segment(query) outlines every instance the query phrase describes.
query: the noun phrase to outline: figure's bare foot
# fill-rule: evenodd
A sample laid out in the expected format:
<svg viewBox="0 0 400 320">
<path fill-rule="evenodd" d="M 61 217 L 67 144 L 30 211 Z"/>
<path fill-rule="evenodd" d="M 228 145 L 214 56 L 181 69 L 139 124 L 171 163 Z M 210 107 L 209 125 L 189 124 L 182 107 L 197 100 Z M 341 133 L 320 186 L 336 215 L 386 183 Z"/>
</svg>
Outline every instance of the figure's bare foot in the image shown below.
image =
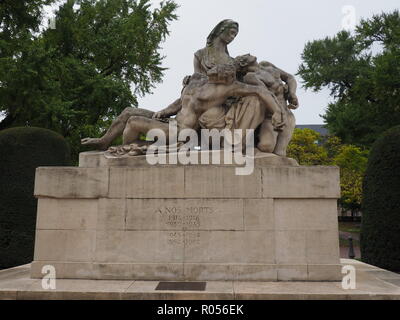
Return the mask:
<svg viewBox="0 0 400 320">
<path fill-rule="evenodd" d="M 99 150 L 103 151 L 107 150 L 108 146 L 101 138 L 85 138 L 81 140 L 81 144 L 95 147 Z"/>
<path fill-rule="evenodd" d="M 131 156 L 144 155 L 147 149 L 147 146 L 140 146 L 136 144 L 131 144 L 129 145 L 123 145 L 110 147 L 107 152 L 115 156 L 123 156 L 127 155 Z"/>
<path fill-rule="evenodd" d="M 131 151 L 127 154 L 130 156 L 134 156 L 143 155 L 142 151 L 139 149 L 135 149 Z"/>
</svg>

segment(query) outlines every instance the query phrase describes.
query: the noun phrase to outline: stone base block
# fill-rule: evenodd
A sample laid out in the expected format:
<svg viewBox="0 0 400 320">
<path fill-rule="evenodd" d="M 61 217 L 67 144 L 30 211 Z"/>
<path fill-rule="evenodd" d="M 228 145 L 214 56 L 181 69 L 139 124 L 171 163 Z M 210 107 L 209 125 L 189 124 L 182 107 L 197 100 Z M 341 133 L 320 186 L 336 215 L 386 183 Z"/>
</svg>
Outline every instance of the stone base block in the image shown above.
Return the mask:
<svg viewBox="0 0 400 320">
<path fill-rule="evenodd" d="M 124 280 L 56 279 L 56 289 L 43 289 L 42 279 L 29 279 L 31 265 L 26 265 L 10 269 L 0 270 L 0 299 L 24 300 L 53 299 L 61 300 L 76 299 L 86 299 L 95 300 L 99 299 L 148 300 L 225 300 L 400 300 L 400 275 L 389 271 L 354 260 L 342 259 L 341 266 L 346 268 L 350 266 L 354 267 L 356 278 L 356 287 L 351 289 L 343 288 L 340 283 L 334 282 L 310 281 L 294 281 L 290 282 L 272 281 L 206 281 L 205 291 L 158 290 L 159 281 L 145 280 Z M 36 263 L 36 272 L 40 272 L 40 263 Z"/>
<path fill-rule="evenodd" d="M 334 265 L 278 265 L 272 264 L 268 265 L 258 264 L 213 264 L 201 263 L 197 264 L 189 263 L 169 263 L 165 264 L 157 263 L 85 263 L 57 262 L 47 261 L 34 261 L 31 266 L 31 278 L 43 278 L 42 270 L 44 266 L 53 265 L 56 271 L 56 277 L 62 279 L 92 279 L 115 280 L 129 280 L 180 281 L 340 281 L 342 277 L 340 272 L 341 268 L 340 264 Z"/>
<path fill-rule="evenodd" d="M 141 161 L 115 159 L 112 166 L 94 165 L 90 167 L 83 167 L 94 157 L 101 160 L 98 153 L 81 154 L 81 168 L 37 168 L 35 195 L 39 198 L 34 261 L 32 265 L 32 277 L 42 277 L 41 268 L 45 265 L 54 265 L 59 278 L 86 279 L 198 280 L 283 281 L 332 281 L 340 279 L 337 210 L 336 201 L 340 194 L 338 167 L 315 167 L 287 166 L 281 157 L 261 158 L 250 175 L 236 175 L 235 166 L 195 165 L 142 166 L 137 163 L 128 166 L 118 165 L 118 161 Z M 273 158 L 280 166 L 267 164 Z M 103 159 L 103 165 L 110 159 Z"/>
</svg>

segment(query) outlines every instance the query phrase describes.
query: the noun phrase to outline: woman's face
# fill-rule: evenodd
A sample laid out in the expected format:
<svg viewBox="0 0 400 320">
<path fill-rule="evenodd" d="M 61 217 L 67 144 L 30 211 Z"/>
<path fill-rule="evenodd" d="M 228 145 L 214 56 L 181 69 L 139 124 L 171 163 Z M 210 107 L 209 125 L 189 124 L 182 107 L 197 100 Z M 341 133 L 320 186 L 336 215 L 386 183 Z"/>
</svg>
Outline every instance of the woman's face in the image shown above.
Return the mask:
<svg viewBox="0 0 400 320">
<path fill-rule="evenodd" d="M 238 33 L 238 29 L 233 27 L 229 28 L 228 28 L 221 33 L 220 38 L 227 44 L 231 43 L 234 40 Z"/>
</svg>

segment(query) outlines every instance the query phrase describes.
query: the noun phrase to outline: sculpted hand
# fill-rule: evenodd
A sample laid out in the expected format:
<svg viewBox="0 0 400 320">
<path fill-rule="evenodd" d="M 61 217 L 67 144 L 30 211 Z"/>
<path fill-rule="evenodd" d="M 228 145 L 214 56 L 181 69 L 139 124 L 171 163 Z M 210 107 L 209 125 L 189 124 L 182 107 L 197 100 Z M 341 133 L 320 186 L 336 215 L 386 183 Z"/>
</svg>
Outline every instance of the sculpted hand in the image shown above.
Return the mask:
<svg viewBox="0 0 400 320">
<path fill-rule="evenodd" d="M 152 118 L 155 119 L 161 119 L 165 117 L 164 112 L 162 111 L 161 111 L 154 113 L 154 114 Z"/>
<path fill-rule="evenodd" d="M 288 107 L 293 110 L 298 108 L 299 104 L 297 96 L 295 94 L 291 94 L 289 97 L 289 105 Z"/>
<path fill-rule="evenodd" d="M 275 131 L 282 131 L 282 130 L 286 123 L 286 119 L 285 115 L 281 112 L 275 112 L 272 117 L 272 124 L 274 128 Z"/>
</svg>

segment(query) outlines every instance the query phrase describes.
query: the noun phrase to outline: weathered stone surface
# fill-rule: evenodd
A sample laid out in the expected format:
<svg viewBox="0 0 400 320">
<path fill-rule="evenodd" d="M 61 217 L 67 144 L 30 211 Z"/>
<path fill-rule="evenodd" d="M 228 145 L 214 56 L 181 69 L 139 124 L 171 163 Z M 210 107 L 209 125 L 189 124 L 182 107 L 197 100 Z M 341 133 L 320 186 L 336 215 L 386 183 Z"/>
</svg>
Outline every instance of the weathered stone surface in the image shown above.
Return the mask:
<svg viewBox="0 0 400 320">
<path fill-rule="evenodd" d="M 298 167 L 265 167 L 262 169 L 263 195 L 264 198 L 308 198 L 312 199 L 317 198 L 329 198 L 336 199 L 340 197 L 339 168 L 335 167 L 313 166 L 302 166 Z"/>
<path fill-rule="evenodd" d="M 52 261 L 77 261 L 81 262 L 92 261 L 95 246 L 96 234 L 94 230 L 44 230 L 40 229 L 36 231 L 35 247 L 34 260 L 37 261 L 43 260 Z"/>
<path fill-rule="evenodd" d="M 183 269 L 184 267 L 182 263 L 118 263 L 97 263 L 93 265 L 95 277 L 99 279 L 114 279 L 119 280 L 124 279 L 129 280 L 133 279 L 150 280 L 168 280 L 172 281 L 178 279 L 183 279 Z"/>
<path fill-rule="evenodd" d="M 251 175 L 235 175 L 235 167 L 225 167 L 213 166 L 191 166 L 185 167 L 185 198 L 261 198 L 261 170 L 256 167 Z"/>
<path fill-rule="evenodd" d="M 276 230 L 338 230 L 337 207 L 337 199 L 274 199 L 275 226 Z"/>
<path fill-rule="evenodd" d="M 275 222 L 274 214 L 273 199 L 243 199 L 244 217 L 244 226 L 245 230 L 275 230 Z"/>
<path fill-rule="evenodd" d="M 100 198 L 98 206 L 98 211 L 97 230 L 125 230 L 126 210 L 126 199 L 118 199 Z"/>
<path fill-rule="evenodd" d="M 206 264 L 200 263 L 184 263 L 184 276 L 183 280 L 197 279 L 199 281 L 220 281 L 218 280 L 226 281 L 234 279 L 236 274 L 236 270 L 235 269 L 236 265 L 232 264 L 224 264 L 210 263 Z"/>
<path fill-rule="evenodd" d="M 226 281 L 231 280 L 244 281 L 257 279 L 259 281 L 277 281 L 277 267 L 273 264 L 270 265 L 266 264 L 228 264 L 206 263 L 208 264 L 200 263 L 184 263 L 184 280 L 196 279 L 199 281 L 219 281 L 223 280 Z"/>
<path fill-rule="evenodd" d="M 311 231 L 306 231 L 306 248 L 307 264 L 336 264 L 340 257 L 338 242 L 339 235 L 338 234 L 338 230 L 327 231 L 325 230 L 316 230 Z"/>
<path fill-rule="evenodd" d="M 64 167 L 40 167 L 36 169 L 35 188 L 35 192 L 34 193 L 36 197 L 43 197 L 66 198 L 72 199 L 87 198 L 93 198 L 106 197 L 108 193 L 109 173 L 109 168 L 86 168 Z"/>
<path fill-rule="evenodd" d="M 307 281 L 308 279 L 308 271 L 307 266 L 306 264 L 302 265 L 298 264 L 300 265 L 292 264 L 294 265 L 278 265 L 277 268 L 278 276 L 277 274 L 278 281 Z"/>
<path fill-rule="evenodd" d="M 291 230 L 289 231 L 275 231 L 275 237 L 276 263 L 281 264 L 307 264 L 306 251 L 306 232 L 302 230 Z"/>
<path fill-rule="evenodd" d="M 279 156 L 273 153 L 268 153 L 258 152 L 254 157 L 254 162 L 256 167 L 275 166 L 299 166 L 299 165 L 295 159 L 284 157 Z"/>
<path fill-rule="evenodd" d="M 110 168 L 110 183 L 109 198 L 182 198 L 184 195 L 184 167 L 153 167 L 151 168 Z"/>
<path fill-rule="evenodd" d="M 274 241 L 274 232 L 270 231 L 185 231 L 185 262 L 192 263 L 199 263 L 203 262 L 216 263 L 257 263 L 270 264 L 274 263 L 275 258 Z"/>
<path fill-rule="evenodd" d="M 103 162 L 107 159 L 103 156 L 100 156 L 104 153 L 103 152 L 95 151 L 90 151 L 86 152 L 81 152 L 79 155 L 79 167 L 87 168 L 104 167 L 107 165 Z"/>
<path fill-rule="evenodd" d="M 308 280 L 313 281 L 341 281 L 343 276 L 341 273 L 341 265 L 339 264 L 331 264 L 333 265 L 325 264 L 318 265 L 316 264 L 309 264 L 308 267 Z"/>
<path fill-rule="evenodd" d="M 183 263 L 184 241 L 184 232 L 178 231 L 99 231 L 97 233 L 95 259 L 96 262 L 130 263 Z"/>
<path fill-rule="evenodd" d="M 83 230 L 96 229 L 97 225 L 98 207 L 98 199 L 66 199 L 44 198 L 39 198 L 38 202 L 37 225 L 37 229 L 58 230 Z"/>
</svg>

